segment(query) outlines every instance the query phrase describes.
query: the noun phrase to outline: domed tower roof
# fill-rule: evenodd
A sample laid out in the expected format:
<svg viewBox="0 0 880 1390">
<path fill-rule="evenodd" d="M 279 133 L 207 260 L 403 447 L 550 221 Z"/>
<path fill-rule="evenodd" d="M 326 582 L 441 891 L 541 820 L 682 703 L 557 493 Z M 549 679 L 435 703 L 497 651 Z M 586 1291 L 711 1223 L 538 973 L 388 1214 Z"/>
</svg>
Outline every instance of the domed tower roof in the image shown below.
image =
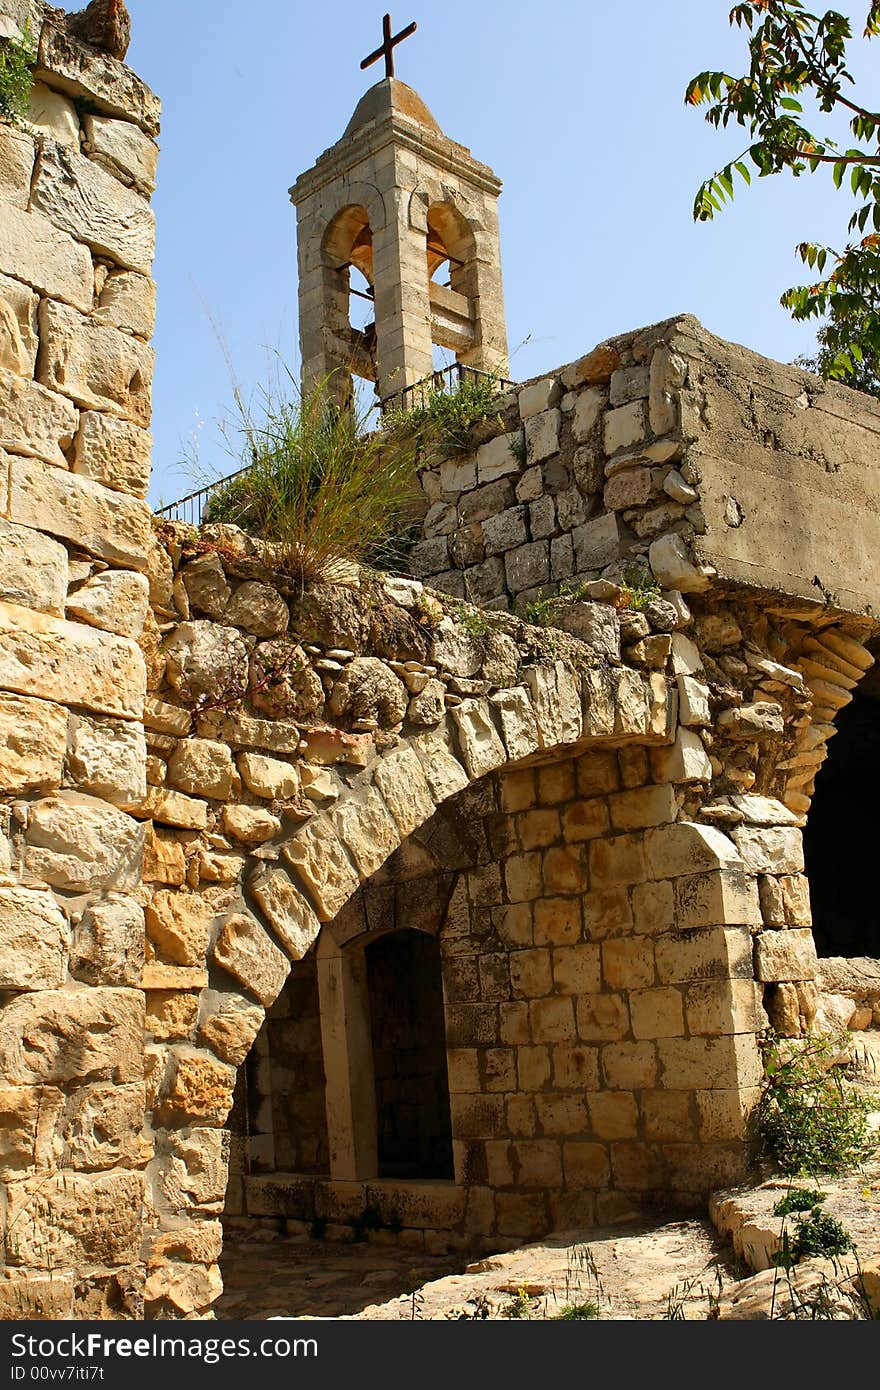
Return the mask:
<svg viewBox="0 0 880 1390">
<path fill-rule="evenodd" d="M 392 77 L 385 79 L 368 90 L 360 100 L 342 138 L 346 139 L 368 124 L 381 121 L 389 116 L 397 115 L 424 127 L 437 135 L 442 135 L 441 129 L 429 109 L 416 91 L 402 81 Z"/>
</svg>

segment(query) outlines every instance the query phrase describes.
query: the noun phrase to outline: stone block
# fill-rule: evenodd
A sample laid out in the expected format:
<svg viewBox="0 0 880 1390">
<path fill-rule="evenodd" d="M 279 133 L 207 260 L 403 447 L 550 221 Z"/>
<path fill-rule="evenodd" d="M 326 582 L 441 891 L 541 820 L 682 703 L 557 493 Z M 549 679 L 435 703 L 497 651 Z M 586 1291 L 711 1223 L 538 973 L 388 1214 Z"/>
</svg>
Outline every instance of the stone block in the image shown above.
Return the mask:
<svg viewBox="0 0 880 1390">
<path fill-rule="evenodd" d="M 211 1054 L 180 1047 L 173 1052 L 171 1076 L 157 1111 L 157 1118 L 162 1122 L 178 1125 L 187 1121 L 221 1127 L 227 1119 L 232 1103 L 232 1094 L 235 1083 L 235 1069 L 220 1061 Z"/>
<path fill-rule="evenodd" d="M 452 754 L 446 729 L 442 729 L 422 735 L 412 741 L 412 747 L 418 757 L 432 796 L 437 804 L 463 790 L 468 785 L 469 777 L 463 766 Z"/>
<path fill-rule="evenodd" d="M 643 989 L 653 985 L 655 972 L 653 943 L 643 936 L 609 939 L 602 943 L 602 959 L 603 975 L 606 986 L 611 989 Z"/>
<path fill-rule="evenodd" d="M 11 124 L 4 122 L 0 135 L 0 199 L 12 208 L 23 210 L 27 208 L 36 153 L 35 143 L 26 132 L 15 129 Z"/>
<path fill-rule="evenodd" d="M 752 980 L 719 980 L 692 984 L 686 992 L 686 1016 L 690 1035 L 719 1035 L 758 1032 L 767 1024 L 761 1005 L 760 992 Z"/>
<path fill-rule="evenodd" d="M 578 1037 L 585 1042 L 602 1042 L 622 1040 L 630 1031 L 629 1011 L 624 996 L 607 992 L 579 998 L 576 1005 Z"/>
<path fill-rule="evenodd" d="M 32 87 L 27 117 L 28 123 L 40 133 L 60 143 L 80 149 L 80 126 L 79 117 L 74 103 L 61 93 L 52 89 L 42 82 L 36 81 Z M 30 190 L 30 177 L 28 183 L 28 194 Z"/>
<path fill-rule="evenodd" d="M 596 944 L 581 943 L 573 946 L 560 946 L 553 951 L 553 986 L 557 993 L 576 995 L 598 993 L 601 988 L 600 947 Z"/>
<path fill-rule="evenodd" d="M 708 700 L 709 696 L 709 688 L 692 677 L 683 674 L 678 676 L 676 681 L 679 699 L 679 719 L 682 724 L 689 727 L 707 727 L 712 723 Z"/>
<path fill-rule="evenodd" d="M 151 392 L 154 358 L 153 350 L 130 335 L 79 314 L 68 306 L 45 300 L 40 307 L 40 350 L 37 366 L 37 378 L 42 385 L 69 397 L 85 410 L 101 410 L 118 414 L 144 428 L 149 427 L 151 412 Z"/>
<path fill-rule="evenodd" d="M 70 927 L 51 893 L 23 888 L 0 887 L 0 989 L 19 990 L 49 990 L 61 987 L 66 977 Z"/>
<path fill-rule="evenodd" d="M 43 459 L 61 469 L 68 468 L 66 453 L 70 450 L 76 432 L 78 415 L 72 402 L 0 366 L 0 448 L 14 453 Z M 4 478 L 3 499 L 7 495 Z"/>
<path fill-rule="evenodd" d="M 29 378 L 33 376 L 39 344 L 38 331 L 38 315 L 39 297 L 19 281 L 0 275 L 0 366 L 16 374 Z"/>
<path fill-rule="evenodd" d="M 656 881 L 635 886 L 632 891 L 632 914 L 635 932 L 656 935 L 670 931 L 675 925 L 675 908 L 673 887 L 672 883 L 664 881 Z"/>
<path fill-rule="evenodd" d="M 398 751 L 387 754 L 375 763 L 373 770 L 373 781 L 391 813 L 402 837 L 409 836 L 435 812 L 435 802 L 418 757 L 412 748 L 404 748 Z"/>
<path fill-rule="evenodd" d="M 240 774 L 249 791 L 256 795 L 269 800 L 291 800 L 297 795 L 299 788 L 299 777 L 296 767 L 291 763 L 260 754 L 244 752 L 239 754 L 237 761 Z"/>
<path fill-rule="evenodd" d="M 746 866 L 752 873 L 793 875 L 803 872 L 804 864 L 802 835 L 798 826 L 782 826 L 758 828 L 743 825 L 735 828 L 731 834 Z"/>
<path fill-rule="evenodd" d="M 5 794 L 53 791 L 60 788 L 67 743 L 67 710 L 46 701 L 0 695 L 0 782 Z"/>
<path fill-rule="evenodd" d="M 646 878 L 646 870 L 643 835 L 622 835 L 605 839 L 593 840 L 590 849 L 590 877 L 593 888 L 637 884 Z"/>
<path fill-rule="evenodd" d="M 581 574 L 589 571 L 602 569 L 614 561 L 618 560 L 626 547 L 625 531 L 618 515 L 614 513 L 606 513 L 590 520 L 575 529 L 572 534 L 575 551 L 576 573 Z"/>
<path fill-rule="evenodd" d="M 101 292 L 93 316 L 98 323 L 128 332 L 145 341 L 151 339 L 155 325 L 156 301 L 156 286 L 150 278 L 133 272 L 121 271 L 109 274 Z"/>
<path fill-rule="evenodd" d="M 604 492 L 604 506 L 610 510 L 622 510 L 646 505 L 656 495 L 654 485 L 652 470 L 648 467 L 625 468 L 615 473 L 606 484 Z"/>
<path fill-rule="evenodd" d="M 678 807 L 674 788 L 667 784 L 643 787 L 613 794 L 608 799 L 612 824 L 615 830 L 628 831 L 656 826 L 674 821 Z"/>
<path fill-rule="evenodd" d="M 609 1092 L 589 1096 L 587 1100 L 592 1130 L 598 1138 L 606 1140 L 616 1140 L 634 1137 L 638 1131 L 638 1107 L 634 1096 L 625 1092 Z"/>
<path fill-rule="evenodd" d="M 480 484 L 488 484 L 520 471 L 521 465 L 515 451 L 517 441 L 523 439 L 520 430 L 512 434 L 502 434 L 482 445 L 477 449 L 476 464 Z"/>
<path fill-rule="evenodd" d="M 452 718 L 457 730 L 462 760 L 471 778 L 476 780 L 503 765 L 507 760 L 507 752 L 490 713 L 490 703 L 485 700 L 467 700 L 452 710 Z"/>
<path fill-rule="evenodd" d="M 145 574 L 118 570 L 98 573 L 70 594 L 66 606 L 67 616 L 104 630 L 139 639 L 143 632 L 149 604 L 149 585 Z"/>
<path fill-rule="evenodd" d="M 161 952 L 178 964 L 188 966 L 201 966 L 205 959 L 215 910 L 210 901 L 194 893 L 159 891 L 145 909 L 147 935 Z"/>
<path fill-rule="evenodd" d="M 158 133 L 161 106 L 159 100 L 130 68 L 104 51 L 79 42 L 68 36 L 65 29 L 47 21 L 42 27 L 38 59 L 38 69 L 51 75 L 51 82 L 73 97 L 90 99 L 93 108 L 137 123 L 152 136 Z"/>
<path fill-rule="evenodd" d="M 550 577 L 549 554 L 549 543 L 545 540 L 539 540 L 506 552 L 504 558 L 506 579 L 509 590 L 515 595 L 548 582 Z"/>
<path fill-rule="evenodd" d="M 572 422 L 573 435 L 576 442 L 582 443 L 589 439 L 601 418 L 604 408 L 607 403 L 607 395 L 597 388 L 588 388 L 578 392 Z"/>
<path fill-rule="evenodd" d="M 657 1058 L 655 1045 L 648 1041 L 609 1043 L 601 1049 L 601 1060 L 604 1083 L 609 1090 L 631 1091 L 649 1089 L 657 1083 Z"/>
<path fill-rule="evenodd" d="M 46 532 L 71 542 L 110 564 L 140 571 L 145 570 L 152 541 L 151 516 L 146 504 L 122 493 L 112 492 L 95 483 L 32 459 L 12 458 L 10 462 L 10 520 L 19 525 Z"/>
<path fill-rule="evenodd" d="M 523 387 L 518 393 L 518 402 L 520 417 L 524 421 L 534 416 L 545 412 L 558 404 L 561 394 L 560 384 L 556 378 L 547 378 Z"/>
<path fill-rule="evenodd" d="M 487 556 L 498 555 L 506 555 L 507 550 L 516 550 L 517 546 L 524 545 L 528 540 L 528 529 L 525 523 L 525 506 L 507 507 L 506 512 L 499 512 L 497 516 L 487 518 L 482 525 L 482 538 Z M 474 558 L 481 559 L 481 555 Z"/>
<path fill-rule="evenodd" d="M 144 848 L 145 828 L 115 808 L 96 798 L 74 792 L 64 791 L 31 804 L 26 837 L 25 865 L 30 876 L 68 893 L 100 890 L 122 892 L 138 887 Z"/>
<path fill-rule="evenodd" d="M 690 1111 L 690 1092 L 654 1091 L 641 1096 L 641 1106 L 645 1137 L 648 1141 L 661 1142 L 680 1142 L 684 1139 L 693 1138 L 693 1124 Z"/>
<path fill-rule="evenodd" d="M 67 1173 L 33 1178 L 10 1184 L 6 1217 L 7 1257 L 11 1264 L 45 1269 L 68 1265 L 76 1267 L 111 1267 L 135 1263 L 139 1258 L 142 1229 L 141 1209 L 144 1196 L 144 1176 L 138 1173 L 121 1172 L 92 1175 Z"/>
<path fill-rule="evenodd" d="M 723 1090 L 737 1087 L 751 1088 L 760 1084 L 763 1074 L 760 1055 L 755 1036 L 748 1033 L 721 1037 L 661 1040 L 657 1043 L 661 1067 L 660 1085 L 666 1089 Z"/>
<path fill-rule="evenodd" d="M 621 367 L 612 373 L 610 384 L 610 404 L 615 408 L 635 401 L 647 399 L 649 395 L 649 371 L 647 367 L 639 365 L 628 367 Z"/>
<path fill-rule="evenodd" d="M 104 413 L 82 412 L 74 444 L 73 472 L 89 480 L 140 498 L 145 497 L 149 484 L 151 465 L 152 435 L 132 423 Z"/>
<path fill-rule="evenodd" d="M 726 929 L 721 926 L 682 934 L 678 933 L 659 936 L 655 943 L 655 956 L 658 978 L 661 984 L 682 984 L 697 980 L 737 978 L 752 978 L 752 945 L 749 931 L 747 927 Z"/>
<path fill-rule="evenodd" d="M 710 578 L 693 561 L 684 542 L 678 534 L 672 533 L 659 538 L 650 545 L 648 556 L 651 569 L 658 583 L 662 588 L 686 593 L 701 592 L 709 586 Z"/>
<path fill-rule="evenodd" d="M 168 764 L 168 777 L 171 784 L 188 793 L 216 800 L 228 800 L 238 782 L 231 752 L 227 745 L 211 740 L 197 738 L 181 741 L 174 750 Z M 240 758 L 244 759 L 251 755 L 243 754 Z"/>
<path fill-rule="evenodd" d="M 633 1034 L 636 1039 L 653 1039 L 684 1036 L 683 996 L 679 990 L 671 987 L 658 987 L 633 990 L 629 999 Z"/>
<path fill-rule="evenodd" d="M 576 743 L 583 733 L 583 717 L 580 688 L 575 676 L 560 660 L 549 666 L 529 666 L 523 670 L 523 679 L 530 693 L 536 716 L 540 747 L 549 749 L 565 744 Z"/>
<path fill-rule="evenodd" d="M 284 871 L 268 869 L 252 881 L 251 890 L 255 900 L 265 915 L 289 957 L 294 960 L 300 960 L 315 942 L 320 928 L 318 918 L 306 899 Z M 324 891 L 328 899 L 345 891 L 344 886 L 349 880 L 343 877 L 343 869 L 336 864 L 333 853 L 338 845 L 341 866 L 342 845 L 334 836 L 332 843 L 328 841 L 330 860 L 319 881 L 326 885 Z M 314 849 L 314 840 L 308 840 L 310 854 Z M 345 874 L 349 873 L 347 860 L 344 869 Z"/>
<path fill-rule="evenodd" d="M 127 183 L 131 183 L 148 196 L 154 191 L 159 152 L 155 141 L 146 136 L 132 121 L 122 121 L 86 113 L 84 117 L 85 152 L 109 173 Z"/>
<path fill-rule="evenodd" d="M 546 851 L 543 860 L 543 879 L 545 891 L 550 894 L 567 893 L 583 893 L 588 885 L 585 851 L 577 846 L 552 848 Z"/>
<path fill-rule="evenodd" d="M 552 997 L 534 1001 L 529 1004 L 530 1025 L 533 1039 L 539 1043 L 563 1042 L 574 1041 L 576 1037 L 574 1010 L 574 1001 L 567 997 Z M 582 1001 L 578 1001 L 579 1008 Z"/>
<path fill-rule="evenodd" d="M 610 456 L 624 449 L 631 448 L 644 441 L 647 433 L 647 413 L 644 401 L 637 400 L 630 403 L 607 411 L 604 422 L 604 448 L 606 456 Z"/>
<path fill-rule="evenodd" d="M 521 686 L 500 691 L 490 697 L 490 703 L 496 714 L 506 748 L 509 761 L 514 762 L 529 756 L 539 748 L 539 738 L 536 717 L 526 692 Z"/>
<path fill-rule="evenodd" d="M 555 1088 L 582 1091 L 595 1091 L 600 1089 L 599 1072 L 599 1048 L 565 1044 L 557 1044 L 552 1048 L 553 1084 Z"/>
<path fill-rule="evenodd" d="M 281 820 L 265 808 L 234 805 L 225 805 L 222 814 L 224 830 L 234 838 L 247 845 L 261 845 L 281 832 Z"/>
<path fill-rule="evenodd" d="M 675 882 L 675 925 L 678 930 L 707 927 L 726 924 L 756 926 L 761 924 L 761 913 L 756 881 L 741 868 L 733 867 L 677 878 Z"/>
<path fill-rule="evenodd" d="M 53 1321 L 73 1319 L 74 1275 L 61 1273 L 55 1268 L 46 1274 L 30 1269 L 5 1269 L 0 1276 L 0 1321 Z"/>
<path fill-rule="evenodd" d="M 139 1080 L 143 1073 L 144 995 L 135 990 L 112 988 L 93 988 L 35 992 L 17 996 L 5 1005 L 0 1021 L 0 1069 L 9 1083 L 17 1085 L 69 1085 L 97 1081 L 130 1082 Z"/>
<path fill-rule="evenodd" d="M 733 1088 L 729 1090 L 720 1089 L 696 1092 L 696 1100 L 699 1119 L 699 1139 L 704 1143 L 733 1141 L 748 1138 L 751 1117 L 760 1098 L 760 1088 Z"/>
<path fill-rule="evenodd" d="M 0 230 L 0 271 L 31 286 L 41 294 L 68 304 L 85 313 L 91 311 L 94 292 L 94 280 L 91 257 L 87 249 L 37 211 L 25 212 L 5 202 Z"/>
<path fill-rule="evenodd" d="M 650 366 L 649 403 L 651 429 L 654 434 L 665 435 L 675 430 L 678 426 L 680 393 L 687 380 L 688 368 L 687 361 L 665 344 L 660 344 L 653 353 Z"/>
<path fill-rule="evenodd" d="M 144 910 L 133 898 L 119 897 L 91 904 L 82 915 L 74 928 L 70 959 L 70 970 L 73 978 L 92 985 L 138 986 L 141 982 L 144 968 L 145 944 Z"/>
<path fill-rule="evenodd" d="M 655 779 L 680 784 L 711 781 L 712 775 L 711 760 L 699 735 L 689 728 L 681 727 L 676 731 L 675 742 L 671 747 L 651 749 L 652 769 Z"/>
<path fill-rule="evenodd" d="M 525 425 L 527 456 L 530 463 L 536 464 L 557 454 L 560 446 L 559 439 L 561 423 L 561 412 L 557 409 L 553 408 L 527 418 Z"/>
<path fill-rule="evenodd" d="M 400 845 L 401 837 L 396 823 L 376 788 L 369 788 L 359 794 L 345 799 L 327 816 L 329 822 L 350 851 L 360 874 L 365 879 L 371 876 Z"/>
<path fill-rule="evenodd" d="M 683 822 L 646 831 L 645 848 L 650 876 L 657 878 L 674 878 L 729 866 L 742 866 L 737 848 L 728 837 L 713 827 L 697 824 Z"/>
<path fill-rule="evenodd" d="M 242 983 L 266 1008 L 272 1005 L 279 994 L 290 971 L 290 963 L 284 954 L 254 918 L 244 914 L 236 914 L 226 919 L 214 949 L 214 962 Z"/>
<path fill-rule="evenodd" d="M 793 928 L 785 931 L 764 931 L 758 938 L 755 950 L 756 973 L 759 980 L 770 983 L 785 981 L 813 980 L 818 969 L 815 945 L 811 930 L 807 928 Z"/>
<path fill-rule="evenodd" d="M 140 1082 L 121 1086 L 104 1083 L 99 1083 L 77 1091 L 66 1108 L 60 1134 L 63 1145 L 62 1165 L 78 1170 L 92 1171 L 139 1165 L 146 1146 L 142 1144 L 141 1133 L 144 1122 L 144 1088 Z"/>
<path fill-rule="evenodd" d="M 616 611 L 611 605 L 593 602 L 582 602 L 572 603 L 563 601 L 551 607 L 548 619 L 551 625 L 576 637 L 591 647 L 597 655 L 615 661 L 620 659 L 620 629 Z"/>
<path fill-rule="evenodd" d="M 59 228 L 124 268 L 149 274 L 155 250 L 155 218 L 147 202 L 136 192 L 120 186 L 119 181 L 95 163 L 71 148 L 46 140 L 31 195 L 31 207 Z"/>
</svg>

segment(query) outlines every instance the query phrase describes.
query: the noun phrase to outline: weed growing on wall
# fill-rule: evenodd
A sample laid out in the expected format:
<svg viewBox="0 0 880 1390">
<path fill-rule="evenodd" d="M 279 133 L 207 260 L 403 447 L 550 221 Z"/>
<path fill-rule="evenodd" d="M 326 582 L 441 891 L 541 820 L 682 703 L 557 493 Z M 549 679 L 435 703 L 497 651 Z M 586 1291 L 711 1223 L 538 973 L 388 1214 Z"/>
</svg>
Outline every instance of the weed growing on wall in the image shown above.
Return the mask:
<svg viewBox="0 0 880 1390">
<path fill-rule="evenodd" d="M 417 439 L 403 432 L 369 431 L 366 413 L 355 404 L 338 405 L 328 379 L 300 397 L 290 379 L 290 395 L 277 387 L 265 390 L 256 417 L 236 390 L 237 422 L 226 431 L 227 439 L 245 471 L 219 487 L 208 503 L 204 521 L 232 523 L 272 544 L 276 566 L 303 583 L 342 578 L 354 563 L 382 561 L 387 569 L 405 540 L 412 537 L 410 508 L 415 494 Z"/>
<path fill-rule="evenodd" d="M 389 412 L 383 422 L 383 432 L 393 437 L 411 437 L 419 442 L 421 460 L 451 458 L 469 451 L 472 446 L 471 432 L 476 424 L 497 413 L 500 375 L 495 373 L 467 373 L 450 389 L 443 377 L 421 390 L 419 401 L 411 407 Z"/>
<path fill-rule="evenodd" d="M 32 65 L 36 57 L 36 45 L 28 22 L 24 27 L 20 41 L 10 38 L 0 39 L 0 122 L 18 124 L 27 114 L 34 79 Z"/>
<path fill-rule="evenodd" d="M 777 1169 L 786 1175 L 818 1174 L 841 1175 L 858 1167 L 876 1148 L 876 1139 L 869 1130 L 870 1101 L 846 1084 L 838 1068 L 830 1065 L 839 1048 L 834 1038 L 826 1037 L 810 1039 L 798 1049 L 771 1035 L 765 1051 L 765 1084 L 758 1112 L 758 1131 L 762 1156 Z"/>
</svg>

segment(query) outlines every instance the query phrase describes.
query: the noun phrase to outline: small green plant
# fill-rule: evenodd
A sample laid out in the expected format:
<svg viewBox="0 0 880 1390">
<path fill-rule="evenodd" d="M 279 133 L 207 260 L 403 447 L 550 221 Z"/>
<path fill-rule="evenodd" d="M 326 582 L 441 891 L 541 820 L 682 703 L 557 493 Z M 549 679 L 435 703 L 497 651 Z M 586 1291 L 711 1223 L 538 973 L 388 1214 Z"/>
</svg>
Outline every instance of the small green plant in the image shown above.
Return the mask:
<svg viewBox="0 0 880 1390">
<path fill-rule="evenodd" d="M 765 1083 L 758 1111 L 758 1134 L 763 1157 L 788 1176 L 824 1174 L 838 1176 L 857 1168 L 876 1148 L 876 1140 L 869 1129 L 870 1101 L 845 1083 L 838 1068 L 830 1065 L 839 1047 L 832 1037 L 813 1037 L 796 1049 L 770 1034 L 765 1051 Z"/>
<path fill-rule="evenodd" d="M 600 1309 L 597 1303 L 590 1301 L 565 1305 L 555 1320 L 594 1320 L 599 1318 Z"/>
<path fill-rule="evenodd" d="M 492 614 L 482 609 L 454 601 L 450 605 L 450 615 L 459 626 L 469 635 L 475 637 L 482 637 L 495 630 L 497 626 L 497 622 Z"/>
<path fill-rule="evenodd" d="M 661 590 L 648 571 L 639 566 L 631 565 L 624 567 L 621 587 L 625 607 L 639 611 L 643 610 L 661 597 Z"/>
<path fill-rule="evenodd" d="M 817 1207 L 807 1215 L 802 1215 L 797 1218 L 791 1248 L 792 1255 L 797 1260 L 813 1257 L 833 1258 L 854 1249 L 852 1239 L 839 1220 Z"/>
<path fill-rule="evenodd" d="M 773 1215 L 780 1217 L 795 1213 L 810 1211 L 821 1204 L 826 1195 L 816 1189 L 797 1187 L 791 1187 L 781 1199 L 776 1202 L 773 1208 Z"/>
<path fill-rule="evenodd" d="M 528 1286 L 524 1284 L 518 1288 L 516 1293 L 501 1310 L 501 1317 L 506 1319 L 517 1320 L 529 1319 L 531 1315 L 531 1302 L 528 1291 Z"/>
<path fill-rule="evenodd" d="M 388 412 L 383 423 L 383 433 L 396 437 L 409 437 L 418 439 L 422 460 L 435 456 L 439 459 L 451 458 L 467 452 L 471 445 L 471 432 L 475 425 L 492 414 L 498 399 L 500 372 L 478 373 L 468 372 L 450 389 L 442 378 L 422 390 L 420 401 L 410 407 Z M 499 426 L 503 423 L 498 415 Z"/>
<path fill-rule="evenodd" d="M 527 438 L 524 430 L 520 430 L 509 437 L 509 448 L 510 452 L 514 458 L 523 469 L 527 466 L 529 455 L 529 447 Z"/>
<path fill-rule="evenodd" d="M 552 617 L 559 603 L 572 604 L 584 601 L 588 598 L 588 581 L 563 581 L 555 594 L 534 600 L 527 605 L 524 611 L 524 621 L 535 626 L 552 626 Z"/>
<path fill-rule="evenodd" d="M 36 46 L 29 21 L 26 21 L 20 40 L 10 38 L 0 39 L 0 122 L 18 124 L 27 116 L 34 79 L 32 67 L 36 57 Z"/>
</svg>

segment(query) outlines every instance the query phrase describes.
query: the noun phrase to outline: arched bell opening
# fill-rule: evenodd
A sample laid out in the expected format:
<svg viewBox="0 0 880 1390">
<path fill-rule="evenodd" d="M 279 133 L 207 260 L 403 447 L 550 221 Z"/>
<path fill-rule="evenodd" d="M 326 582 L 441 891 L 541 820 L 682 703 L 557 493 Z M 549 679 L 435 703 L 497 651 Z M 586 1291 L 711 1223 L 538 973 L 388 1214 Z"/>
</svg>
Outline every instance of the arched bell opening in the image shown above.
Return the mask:
<svg viewBox="0 0 880 1390">
<path fill-rule="evenodd" d="M 426 252 L 430 299 L 432 343 L 435 348 L 451 351 L 458 362 L 467 363 L 476 343 L 475 308 L 477 290 L 475 237 L 462 214 L 451 203 L 434 203 L 427 210 Z M 449 365 L 440 358 L 435 350 L 435 366 Z"/>
<path fill-rule="evenodd" d="M 325 320 L 332 340 L 333 358 L 350 382 L 352 375 L 374 383 L 377 379 L 377 338 L 374 301 L 373 232 L 367 209 L 358 203 L 339 211 L 331 222 L 323 240 L 322 252 L 325 274 Z"/>
</svg>

